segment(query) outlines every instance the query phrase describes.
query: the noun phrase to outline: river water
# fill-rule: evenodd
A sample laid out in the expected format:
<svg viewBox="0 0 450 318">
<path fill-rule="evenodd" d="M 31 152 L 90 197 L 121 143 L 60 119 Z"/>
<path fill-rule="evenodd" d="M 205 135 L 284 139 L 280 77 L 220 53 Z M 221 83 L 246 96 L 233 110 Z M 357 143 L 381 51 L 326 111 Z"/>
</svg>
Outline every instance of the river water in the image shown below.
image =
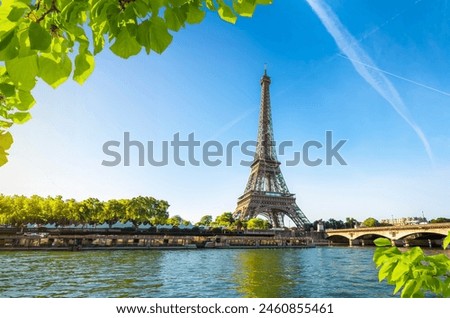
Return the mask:
<svg viewBox="0 0 450 318">
<path fill-rule="evenodd" d="M 0 252 L 0 297 L 182 297 L 268 297 L 272 298 L 291 297 L 392 297 L 393 286 L 378 282 L 376 269 L 372 261 L 374 248 L 322 247 L 307 249 L 265 249 L 253 250 L 245 249 L 149 251 L 35 252 Z"/>
</svg>

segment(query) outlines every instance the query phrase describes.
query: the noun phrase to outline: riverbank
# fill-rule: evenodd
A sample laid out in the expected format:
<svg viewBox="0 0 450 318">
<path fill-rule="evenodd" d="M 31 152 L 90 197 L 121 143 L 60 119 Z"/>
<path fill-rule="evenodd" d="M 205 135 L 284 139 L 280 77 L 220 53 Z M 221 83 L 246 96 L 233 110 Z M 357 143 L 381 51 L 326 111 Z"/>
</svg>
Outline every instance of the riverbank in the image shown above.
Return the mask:
<svg viewBox="0 0 450 318">
<path fill-rule="evenodd" d="M 0 236 L 0 250 L 5 251 L 28 250 L 38 251 L 65 250 L 73 251 L 90 250 L 153 250 L 200 249 L 234 249 L 245 248 L 249 249 L 268 248 L 305 248 L 316 247 L 311 237 L 269 236 L 261 236 L 255 235 L 249 236 L 241 235 L 237 236 L 229 235 L 195 236 L 185 235 L 181 236 L 177 235 L 100 235 L 96 234 L 76 235 L 22 235 L 14 235 Z"/>
</svg>

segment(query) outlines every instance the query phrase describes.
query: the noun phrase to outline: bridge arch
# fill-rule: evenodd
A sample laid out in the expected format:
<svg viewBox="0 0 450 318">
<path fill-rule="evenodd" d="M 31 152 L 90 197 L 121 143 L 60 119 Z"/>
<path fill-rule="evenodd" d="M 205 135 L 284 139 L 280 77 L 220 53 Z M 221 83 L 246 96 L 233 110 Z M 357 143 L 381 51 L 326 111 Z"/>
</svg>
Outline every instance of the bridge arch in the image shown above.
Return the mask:
<svg viewBox="0 0 450 318">
<path fill-rule="evenodd" d="M 332 244 L 344 244 L 349 245 L 351 240 L 351 239 L 348 235 L 341 233 L 343 234 L 334 234 L 327 237 L 327 240 Z"/>
<path fill-rule="evenodd" d="M 348 246 L 359 245 L 363 246 L 368 245 L 373 245 L 373 241 L 374 239 L 382 237 L 387 238 L 391 240 L 391 238 L 387 236 L 379 234 L 380 233 L 367 233 L 361 234 L 357 236 L 352 233 L 345 234 L 343 233 L 338 233 L 340 234 L 336 234 L 328 235 L 327 238 L 331 244 L 342 244 L 344 243 L 350 245 Z M 343 240 L 341 239 L 345 239 L 345 241 Z"/>
<path fill-rule="evenodd" d="M 393 243 L 409 245 L 409 241 L 416 239 L 418 241 L 422 239 L 428 241 L 429 246 L 431 246 L 431 240 L 435 246 L 440 245 L 439 240 L 448 235 L 450 231 L 450 223 L 442 223 L 440 224 L 422 224 L 416 225 L 394 226 L 379 227 L 367 228 L 345 229 L 325 230 L 326 238 L 331 239 L 336 236 L 344 237 L 349 240 L 349 245 L 352 245 L 352 240 L 362 240 L 362 245 L 368 236 L 371 239 L 378 237 L 384 237 L 390 239 Z"/>
<path fill-rule="evenodd" d="M 431 234 L 438 235 L 444 237 L 448 234 L 444 233 L 442 232 L 444 231 L 434 230 L 436 231 L 430 230 L 425 231 L 421 230 L 414 230 L 416 231 L 402 232 L 398 237 L 398 239 L 403 239 L 407 237 L 412 235 L 423 234 Z"/>
<path fill-rule="evenodd" d="M 344 234 L 335 234 L 327 236 L 327 240 L 328 239 L 335 237 L 342 237 L 347 239 L 351 239 L 352 238 L 348 235 Z"/>
<path fill-rule="evenodd" d="M 392 236 L 387 233 L 380 233 L 373 231 L 375 232 L 371 232 L 359 233 L 359 234 L 354 236 L 353 239 L 359 239 L 363 238 L 367 236 L 375 236 L 376 238 L 383 237 L 381 238 L 386 238 L 391 240 L 394 239 Z"/>
</svg>

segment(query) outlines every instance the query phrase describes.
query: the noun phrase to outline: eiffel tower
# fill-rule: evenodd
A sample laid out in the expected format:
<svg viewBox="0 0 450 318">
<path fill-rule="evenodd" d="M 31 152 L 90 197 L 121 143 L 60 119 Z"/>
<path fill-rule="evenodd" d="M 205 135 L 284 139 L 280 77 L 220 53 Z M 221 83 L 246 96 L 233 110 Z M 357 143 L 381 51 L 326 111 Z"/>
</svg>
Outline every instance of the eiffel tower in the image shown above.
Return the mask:
<svg viewBox="0 0 450 318">
<path fill-rule="evenodd" d="M 237 208 L 234 213 L 234 218 L 242 220 L 248 220 L 256 217 L 260 215 L 267 218 L 274 228 L 284 227 L 284 217 L 286 216 L 290 218 L 298 228 L 302 228 L 306 224 L 310 223 L 308 219 L 296 204 L 295 194 L 290 193 L 283 176 L 280 167 L 280 163 L 277 159 L 273 134 L 269 88 L 271 81 L 266 69 L 261 79 L 261 99 L 257 145 L 253 162 L 251 166 L 251 172 L 243 195 L 238 198 Z"/>
</svg>

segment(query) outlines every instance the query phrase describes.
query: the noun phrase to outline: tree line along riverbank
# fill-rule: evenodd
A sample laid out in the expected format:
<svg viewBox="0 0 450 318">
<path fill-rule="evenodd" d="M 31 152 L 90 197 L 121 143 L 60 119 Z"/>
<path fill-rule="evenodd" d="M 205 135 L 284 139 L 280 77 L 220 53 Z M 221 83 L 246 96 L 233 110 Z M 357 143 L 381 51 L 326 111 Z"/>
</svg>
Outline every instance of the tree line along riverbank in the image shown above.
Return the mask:
<svg viewBox="0 0 450 318">
<path fill-rule="evenodd" d="M 170 216 L 168 210 L 169 202 L 148 196 L 140 196 L 129 199 L 113 199 L 102 201 L 96 198 L 90 198 L 80 201 L 73 199 L 64 199 L 60 196 L 50 197 L 43 197 L 36 195 L 29 197 L 18 195 L 9 196 L 0 194 L 0 226 L 23 227 L 33 225 L 39 226 L 96 228 L 103 227 L 148 227 L 162 225 L 178 227 L 183 226 L 194 227 L 193 223 L 177 215 Z M 199 226 L 236 228 L 241 229 L 267 229 L 271 227 L 268 221 L 258 218 L 243 221 L 234 219 L 232 212 L 225 212 L 213 219 L 212 215 L 205 215 L 194 225 Z"/>
</svg>

